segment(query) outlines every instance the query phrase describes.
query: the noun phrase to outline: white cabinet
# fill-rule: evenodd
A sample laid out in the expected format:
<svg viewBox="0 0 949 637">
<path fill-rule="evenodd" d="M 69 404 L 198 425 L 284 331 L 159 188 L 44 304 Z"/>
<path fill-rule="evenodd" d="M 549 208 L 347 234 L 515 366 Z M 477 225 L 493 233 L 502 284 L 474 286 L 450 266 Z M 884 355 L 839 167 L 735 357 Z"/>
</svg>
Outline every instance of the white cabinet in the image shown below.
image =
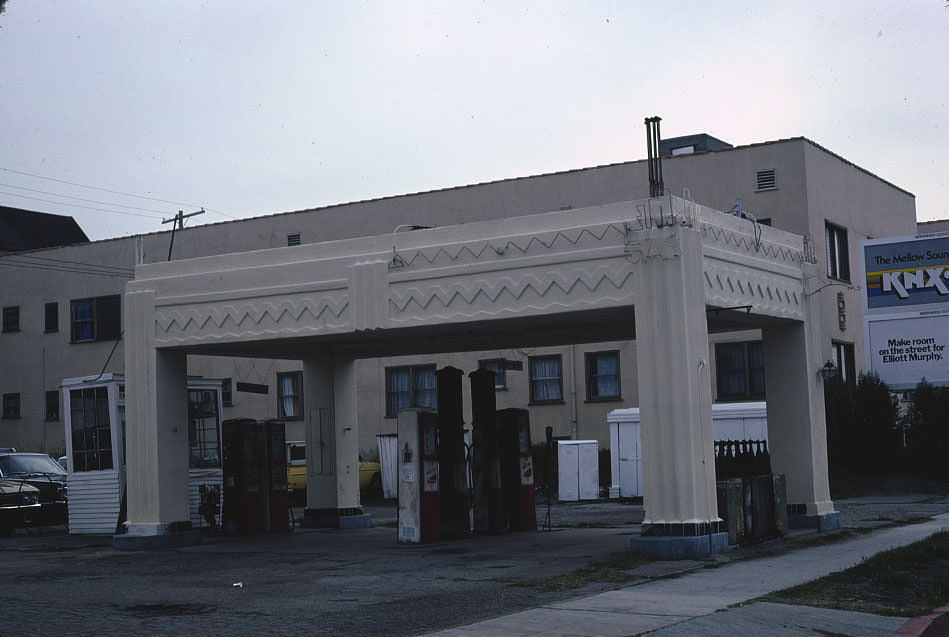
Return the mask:
<svg viewBox="0 0 949 637">
<path fill-rule="evenodd" d="M 571 501 L 597 499 L 599 494 L 598 444 L 596 440 L 587 440 L 583 441 L 558 441 L 558 467 L 559 501 Z"/>
</svg>

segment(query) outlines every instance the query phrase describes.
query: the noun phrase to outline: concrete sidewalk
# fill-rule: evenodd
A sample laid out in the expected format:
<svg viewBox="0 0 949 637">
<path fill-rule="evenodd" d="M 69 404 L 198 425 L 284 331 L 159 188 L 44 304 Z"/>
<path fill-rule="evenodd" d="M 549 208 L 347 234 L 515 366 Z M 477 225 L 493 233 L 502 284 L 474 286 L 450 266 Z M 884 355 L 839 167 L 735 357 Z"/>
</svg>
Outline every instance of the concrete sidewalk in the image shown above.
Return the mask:
<svg viewBox="0 0 949 637">
<path fill-rule="evenodd" d="M 907 622 L 906 618 L 883 617 L 870 614 L 748 601 L 768 593 L 804 583 L 853 566 L 865 558 L 889 549 L 910 544 L 949 527 L 949 513 L 943 513 L 921 523 L 882 529 L 848 540 L 800 549 L 772 557 L 761 557 L 729 562 L 718 567 L 695 570 L 674 578 L 653 580 L 586 597 L 552 604 L 461 627 L 439 632 L 434 635 L 461 637 L 496 637 L 502 635 L 620 636 L 647 633 L 657 635 L 801 635 L 827 634 L 842 635 L 892 635 Z"/>
</svg>

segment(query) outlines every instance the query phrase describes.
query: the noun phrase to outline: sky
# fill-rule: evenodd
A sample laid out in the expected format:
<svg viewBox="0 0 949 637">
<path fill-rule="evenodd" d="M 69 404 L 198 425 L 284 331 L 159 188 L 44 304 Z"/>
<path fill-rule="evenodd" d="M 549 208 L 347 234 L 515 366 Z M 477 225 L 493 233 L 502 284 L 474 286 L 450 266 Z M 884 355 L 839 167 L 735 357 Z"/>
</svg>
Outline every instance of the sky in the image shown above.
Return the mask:
<svg viewBox="0 0 949 637">
<path fill-rule="evenodd" d="M 0 21 L 0 205 L 73 216 L 92 240 L 171 229 L 161 221 L 203 208 L 207 213 L 187 219 L 187 226 L 645 158 L 645 117 L 661 115 L 663 138 L 705 132 L 735 145 L 804 136 L 915 195 L 918 220 L 948 219 L 947 182 L 949 63 L 949 0 L 719 1 L 413 1 L 359 2 L 208 0 L 8 0 Z"/>
</svg>

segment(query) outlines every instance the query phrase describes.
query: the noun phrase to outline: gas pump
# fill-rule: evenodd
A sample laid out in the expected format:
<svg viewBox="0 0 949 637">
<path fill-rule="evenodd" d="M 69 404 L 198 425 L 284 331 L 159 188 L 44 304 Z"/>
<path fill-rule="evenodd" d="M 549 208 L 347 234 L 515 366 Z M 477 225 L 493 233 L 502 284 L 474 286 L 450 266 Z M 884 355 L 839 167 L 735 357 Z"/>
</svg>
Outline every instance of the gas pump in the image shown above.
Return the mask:
<svg viewBox="0 0 949 637">
<path fill-rule="evenodd" d="M 470 373 L 472 412 L 472 464 L 474 532 L 480 534 L 503 531 L 507 524 L 502 493 L 501 472 L 498 449 L 498 427 L 495 391 L 495 372 L 485 369 L 479 369 Z"/>
<path fill-rule="evenodd" d="M 288 499 L 285 457 L 285 424 L 279 421 L 259 421 L 252 419 L 241 418 L 227 420 L 222 423 L 223 480 L 222 526 L 225 534 L 240 535 L 250 535 L 289 529 Z"/>
<path fill-rule="evenodd" d="M 445 539 L 459 539 L 467 536 L 470 528 L 468 487 L 467 480 L 467 462 L 465 445 L 462 394 L 462 370 L 448 366 L 436 371 L 437 390 L 438 453 L 441 501 L 441 527 L 440 538 Z"/>
<path fill-rule="evenodd" d="M 530 433 L 529 412 L 523 409 L 512 408 L 497 411 L 501 476 L 504 506 L 511 531 L 536 530 L 536 519 L 533 468 Z"/>
<path fill-rule="evenodd" d="M 400 410 L 398 416 L 398 542 L 403 543 L 414 543 L 436 541 L 440 539 L 440 504 L 437 418 L 435 412 L 427 409 L 412 408 Z"/>
</svg>

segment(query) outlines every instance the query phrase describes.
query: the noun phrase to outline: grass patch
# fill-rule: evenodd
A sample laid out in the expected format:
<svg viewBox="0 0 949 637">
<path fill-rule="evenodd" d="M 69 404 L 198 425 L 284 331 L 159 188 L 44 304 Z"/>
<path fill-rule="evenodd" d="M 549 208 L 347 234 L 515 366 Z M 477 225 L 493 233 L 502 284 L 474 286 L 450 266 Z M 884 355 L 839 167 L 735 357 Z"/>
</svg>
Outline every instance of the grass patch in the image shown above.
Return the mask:
<svg viewBox="0 0 949 637">
<path fill-rule="evenodd" d="M 888 616 L 914 617 L 926 614 L 949 601 L 949 532 L 942 531 L 914 544 L 890 550 L 865 559 L 854 567 L 796 587 L 775 592 L 760 598 L 764 601 L 864 612 Z"/>
<path fill-rule="evenodd" d="M 513 586 L 534 588 L 547 592 L 555 592 L 576 589 L 597 582 L 610 582 L 621 583 L 629 581 L 633 578 L 628 571 L 638 566 L 654 561 L 653 557 L 643 551 L 626 551 L 612 556 L 606 560 L 592 563 L 563 574 L 532 578 L 496 578 L 491 580 Z"/>
</svg>

